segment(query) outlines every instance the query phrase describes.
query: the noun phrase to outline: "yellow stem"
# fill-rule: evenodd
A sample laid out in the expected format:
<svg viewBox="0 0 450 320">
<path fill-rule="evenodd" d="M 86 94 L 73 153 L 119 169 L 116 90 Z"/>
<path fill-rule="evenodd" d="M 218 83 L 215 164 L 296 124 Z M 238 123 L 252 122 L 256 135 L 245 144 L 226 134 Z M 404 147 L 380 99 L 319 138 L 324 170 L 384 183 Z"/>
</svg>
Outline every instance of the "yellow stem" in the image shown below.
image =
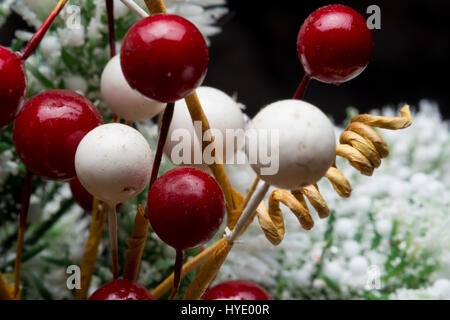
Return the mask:
<svg viewBox="0 0 450 320">
<path fill-rule="evenodd" d="M 3 277 L 3 276 L 0 272 L 0 300 L 12 300 L 14 299 L 13 294 L 13 288 L 7 284 Z"/>
<path fill-rule="evenodd" d="M 165 13 L 166 11 L 166 9 L 163 1 L 161 0 L 145 0 L 146 5 L 151 14 Z"/>
<path fill-rule="evenodd" d="M 142 256 L 143 253 L 148 232 L 148 226 L 149 222 L 141 205 L 139 205 L 134 224 L 133 230 L 130 238 L 128 239 L 129 247 L 126 252 L 125 267 L 124 266 L 123 278 L 128 280 L 135 281 L 137 277 Z"/>
<path fill-rule="evenodd" d="M 193 271 L 195 269 L 200 267 L 215 251 L 218 246 L 222 244 L 226 240 L 223 238 L 218 241 L 198 254 L 198 255 L 193 258 L 189 260 L 183 265 L 181 277 L 182 278 Z M 152 295 L 155 299 L 159 299 L 161 297 L 170 289 L 173 284 L 174 274 L 172 273 L 169 277 L 164 280 L 161 284 L 152 291 Z"/>
<path fill-rule="evenodd" d="M 81 288 L 76 290 L 75 295 L 76 300 L 86 300 L 96 262 L 98 252 L 98 248 L 100 241 L 108 210 L 108 206 L 104 203 L 102 203 L 102 211 L 98 210 L 99 202 L 95 197 L 93 201 L 92 215 L 88 239 L 81 263 Z"/>
</svg>

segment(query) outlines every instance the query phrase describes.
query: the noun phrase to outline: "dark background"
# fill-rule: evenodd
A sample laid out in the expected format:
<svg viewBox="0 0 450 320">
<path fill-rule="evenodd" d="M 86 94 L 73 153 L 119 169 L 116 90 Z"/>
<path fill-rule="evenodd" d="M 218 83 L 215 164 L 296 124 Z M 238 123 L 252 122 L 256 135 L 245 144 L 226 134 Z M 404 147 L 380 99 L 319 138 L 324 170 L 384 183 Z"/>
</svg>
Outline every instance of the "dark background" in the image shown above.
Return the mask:
<svg viewBox="0 0 450 320">
<path fill-rule="evenodd" d="M 366 10 L 369 5 L 375 4 L 381 7 L 381 30 L 373 30 L 375 46 L 373 58 L 366 70 L 358 77 L 338 87 L 313 80 L 304 99 L 318 106 L 335 117 L 337 121 L 343 120 L 346 106 L 354 106 L 363 111 L 381 107 L 387 104 L 397 105 L 404 102 L 415 106 L 423 97 L 437 101 L 446 117 L 450 118 L 448 69 L 449 45 L 450 1 L 444 0 L 437 1 L 433 0 L 411 1 L 402 0 L 376 1 L 355 0 L 337 2 L 351 7 L 367 17 Z M 307 16 L 319 7 L 334 2 L 309 0 L 271 1 L 229 0 L 231 14 L 224 22 L 223 32 L 212 39 L 211 54 L 212 61 L 207 78 L 206 83 L 223 89 L 230 93 L 237 91 L 239 98 L 253 114 L 264 105 L 278 100 L 292 97 L 303 73 L 296 51 L 296 39 L 299 28 Z"/>
<path fill-rule="evenodd" d="M 450 118 L 449 94 L 448 93 L 450 1 L 444 0 L 401 0 L 379 1 L 354 0 L 338 2 L 350 6 L 368 18 L 366 8 L 373 3 L 381 7 L 381 30 L 373 30 L 375 45 L 374 53 L 371 63 L 359 77 L 338 87 L 313 81 L 311 83 L 305 99 L 333 115 L 338 122 L 344 120 L 346 106 L 354 106 L 363 112 L 389 104 L 396 105 L 406 102 L 414 106 L 424 97 L 438 102 L 445 117 Z M 318 7 L 331 3 L 330 1 L 280 0 L 271 1 L 261 0 L 228 0 L 231 13 L 220 22 L 223 27 L 222 33 L 212 38 L 212 45 L 210 49 L 211 61 L 205 84 L 218 87 L 230 94 L 237 92 L 239 100 L 247 106 L 248 111 L 252 116 L 262 106 L 275 101 L 292 97 L 303 73 L 296 51 L 296 39 L 298 30 L 306 17 Z M 11 30 L 3 29 L 0 33 L 0 43 L 7 44 L 12 34 Z M 19 23 L 17 19 L 11 19 L 9 26 Z"/>
</svg>

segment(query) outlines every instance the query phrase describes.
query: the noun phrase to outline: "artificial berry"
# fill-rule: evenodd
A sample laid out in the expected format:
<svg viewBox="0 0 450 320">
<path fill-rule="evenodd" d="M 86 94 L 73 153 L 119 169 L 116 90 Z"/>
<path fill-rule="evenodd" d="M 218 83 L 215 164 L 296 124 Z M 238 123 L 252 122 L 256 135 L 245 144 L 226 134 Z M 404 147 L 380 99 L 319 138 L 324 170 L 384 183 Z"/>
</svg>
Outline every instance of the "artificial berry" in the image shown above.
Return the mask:
<svg viewBox="0 0 450 320">
<path fill-rule="evenodd" d="M 83 209 L 88 212 L 91 212 L 93 203 L 93 197 L 83 186 L 78 179 L 76 177 L 70 181 L 70 188 L 74 199 L 79 205 Z"/>
<path fill-rule="evenodd" d="M 249 281 L 243 280 L 234 280 L 221 283 L 211 288 L 207 291 L 203 297 L 203 300 L 216 300 L 220 299 L 239 300 L 272 300 L 272 298 L 266 290 L 259 286 Z"/>
<path fill-rule="evenodd" d="M 118 123 L 108 123 L 100 126 L 91 131 L 81 140 L 75 155 L 75 165 L 77 176 L 84 187 L 94 196 L 112 206 L 130 199 L 139 194 L 149 182 L 152 169 L 153 162 L 151 149 L 145 137 L 137 130 L 130 126 Z"/>
<path fill-rule="evenodd" d="M 101 92 L 109 109 L 118 116 L 126 120 L 131 121 L 148 120 L 164 110 L 165 104 L 150 100 L 137 92 L 130 87 L 123 75 L 120 63 L 120 56 L 116 55 L 108 63 L 103 71 L 101 78 Z"/>
<path fill-rule="evenodd" d="M 328 5 L 313 12 L 304 22 L 299 32 L 297 42 L 297 48 L 300 60 L 306 73 L 311 77 L 323 82 L 337 84 L 343 83 L 356 77 L 363 71 L 369 62 L 373 49 L 373 41 L 372 34 L 367 26 L 365 18 L 354 10 L 346 6 L 340 5 Z"/>
<path fill-rule="evenodd" d="M 0 99 L 1 103 L 0 110 L 0 129 L 12 122 L 20 110 L 25 100 L 27 88 L 27 84 L 24 65 L 22 59 L 15 53 L 4 47 L 0 46 Z"/>
<path fill-rule="evenodd" d="M 194 91 L 202 82 L 206 74 L 209 58 L 206 42 L 198 29 L 189 21 L 179 16 L 170 14 L 156 14 L 141 20 L 130 29 L 124 38 L 121 53 L 121 64 L 123 73 L 130 86 L 146 97 L 156 101 L 165 102 L 173 102 L 185 97 Z"/>
<path fill-rule="evenodd" d="M 259 159 L 250 165 L 260 179 L 273 186 L 289 190 L 297 190 L 303 187 L 316 184 L 326 173 L 336 158 L 336 142 L 334 126 L 326 115 L 317 107 L 305 101 L 289 99 L 275 102 L 261 109 L 247 126 L 245 151 L 249 160 L 255 155 L 270 154 L 276 150 L 276 161 L 271 161 L 270 166 Z M 267 144 L 267 132 L 277 133 L 278 137 L 273 139 Z"/>
<path fill-rule="evenodd" d="M 67 180 L 75 177 L 75 171 L 74 158 L 79 142 L 90 131 L 103 123 L 101 115 L 92 103 L 84 97 L 74 92 L 67 90 L 51 90 L 35 96 L 28 101 L 16 119 L 13 131 L 14 144 L 19 157 L 32 172 L 47 179 L 54 180 Z"/>
<path fill-rule="evenodd" d="M 218 139 L 222 139 L 221 149 L 216 149 L 216 155 L 219 155 L 224 162 L 233 158 L 238 149 L 236 140 L 225 133 L 231 130 L 245 130 L 245 121 L 244 116 L 238 103 L 230 96 L 220 90 L 211 87 L 201 86 L 196 91 L 204 112 L 213 131 L 211 135 L 222 134 Z M 195 167 L 203 170 L 207 170 L 207 165 L 200 162 L 202 159 L 196 163 L 194 154 L 202 154 L 201 144 L 195 132 L 192 120 L 190 116 L 188 107 L 185 100 L 178 100 L 175 105 L 174 114 L 170 126 L 168 136 L 171 137 L 181 130 L 189 132 L 191 149 L 183 151 L 181 155 L 182 159 L 181 163 L 174 157 L 173 151 L 180 142 L 176 139 L 168 139 L 164 146 L 164 153 L 174 164 L 179 165 Z M 230 144 L 234 144 L 234 148 L 226 148 Z M 191 153 L 188 155 L 183 154 L 186 151 Z"/>
<path fill-rule="evenodd" d="M 142 286 L 138 284 L 128 280 L 117 279 L 104 285 L 95 291 L 89 298 L 89 300 L 154 300 L 150 293 Z"/>
<path fill-rule="evenodd" d="M 149 192 L 147 205 L 149 221 L 156 234 L 166 243 L 178 250 L 182 250 L 194 248 L 204 244 L 212 238 L 218 230 L 223 220 L 225 212 L 225 202 L 222 190 L 214 178 L 202 171 L 194 168 L 183 167 L 170 170 L 155 181 Z"/>
</svg>

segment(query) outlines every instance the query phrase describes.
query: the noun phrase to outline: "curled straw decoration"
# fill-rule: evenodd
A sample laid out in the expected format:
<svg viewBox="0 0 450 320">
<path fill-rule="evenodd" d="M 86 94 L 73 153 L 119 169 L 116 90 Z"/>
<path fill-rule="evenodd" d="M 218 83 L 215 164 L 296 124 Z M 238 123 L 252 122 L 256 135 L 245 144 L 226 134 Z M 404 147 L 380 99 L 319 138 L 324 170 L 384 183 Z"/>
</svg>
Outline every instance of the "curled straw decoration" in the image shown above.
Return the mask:
<svg viewBox="0 0 450 320">
<path fill-rule="evenodd" d="M 364 114 L 353 117 L 350 124 L 342 134 L 340 138 L 340 143 L 337 147 L 336 151 L 337 155 L 341 156 L 348 159 L 351 165 L 363 174 L 368 176 L 372 175 L 374 169 L 380 165 L 381 159 L 388 156 L 389 151 L 386 143 L 375 130 L 369 126 L 393 130 L 403 129 L 411 125 L 412 121 L 409 106 L 405 105 L 400 111 L 401 117 L 392 117 L 376 116 L 368 114 Z"/>
<path fill-rule="evenodd" d="M 313 185 L 289 192 L 285 190 L 276 190 L 269 196 L 269 209 L 266 208 L 264 202 L 261 202 L 256 211 L 259 222 L 268 240 L 275 245 L 279 244 L 283 239 L 285 230 L 283 217 L 279 206 L 280 202 L 286 205 L 295 214 L 303 228 L 309 229 L 314 225 L 306 203 L 305 196 L 318 213 L 320 218 L 326 218 L 329 214 L 329 209 L 317 186 Z M 353 141 L 346 132 L 354 130 L 364 138 L 357 143 L 352 143 L 348 146 L 346 155 L 353 156 L 349 160 L 359 154 L 363 154 L 370 165 L 362 168 L 374 167 L 379 163 L 374 157 L 382 158 L 388 155 L 387 145 L 384 141 L 368 124 L 388 129 L 395 130 L 408 127 L 412 122 L 409 107 L 405 106 L 401 110 L 402 117 L 384 117 L 368 115 L 360 115 L 353 118 L 349 126 L 341 137 L 341 143 Z M 200 299 L 216 275 L 232 246 L 230 243 L 217 248 L 215 254 L 209 258 L 204 267 L 199 273 L 189 287 L 185 295 L 184 299 Z M 343 174 L 336 167 L 331 167 L 325 175 L 329 180 L 339 195 L 343 197 L 350 196 L 351 186 Z M 376 152 L 371 152 L 359 149 L 373 147 Z M 362 167 L 356 165 L 357 169 Z M 343 145 L 338 145 L 337 148 Z M 369 172 L 360 170 L 362 172 Z"/>
<path fill-rule="evenodd" d="M 341 171 L 339 170 L 335 167 L 330 167 L 325 175 L 325 177 L 329 180 L 337 194 L 341 197 L 346 198 L 350 197 L 352 189 L 350 184 Z"/>
<path fill-rule="evenodd" d="M 83 254 L 81 265 L 81 288 L 76 290 L 75 295 L 75 300 L 86 300 L 91 281 L 92 275 L 93 273 L 98 252 L 98 246 L 100 242 L 103 229 L 108 211 L 108 206 L 102 201 L 102 209 L 99 211 L 99 203 L 98 199 L 94 198 L 93 202 L 92 215 L 88 239 L 87 241 L 85 250 Z"/>
<path fill-rule="evenodd" d="M 412 121 L 409 106 L 405 105 L 400 111 L 402 117 L 387 117 L 364 114 L 356 116 L 352 119 L 350 124 L 340 136 L 340 144 L 336 148 L 336 154 L 348 159 L 351 165 L 365 175 L 372 175 L 374 169 L 380 166 L 382 158 L 390 154 L 386 143 L 377 132 L 370 127 L 371 126 L 394 130 L 406 128 L 411 125 Z M 283 239 L 285 231 L 283 216 L 280 206 L 281 202 L 290 209 L 296 216 L 304 229 L 309 229 L 314 225 L 303 195 L 307 197 L 309 201 L 318 213 L 320 218 L 326 218 L 329 214 L 329 209 L 317 186 L 311 186 L 289 192 L 281 189 L 273 191 L 269 198 L 269 208 L 264 207 L 258 213 L 258 221 L 267 239 L 274 245 L 278 245 Z M 337 168 L 331 167 L 324 177 L 329 179 L 337 193 L 342 197 L 350 197 L 351 187 L 348 181 Z"/>
</svg>

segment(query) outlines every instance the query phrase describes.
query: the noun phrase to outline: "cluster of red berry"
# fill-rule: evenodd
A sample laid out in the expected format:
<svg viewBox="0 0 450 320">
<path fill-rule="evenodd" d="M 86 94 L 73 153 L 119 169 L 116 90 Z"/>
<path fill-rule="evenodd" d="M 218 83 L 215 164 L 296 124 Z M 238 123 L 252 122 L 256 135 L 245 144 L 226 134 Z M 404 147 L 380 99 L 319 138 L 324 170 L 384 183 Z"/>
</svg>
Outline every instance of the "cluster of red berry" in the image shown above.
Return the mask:
<svg viewBox="0 0 450 320">
<path fill-rule="evenodd" d="M 120 192 L 141 192 L 130 187 L 123 188 L 120 181 L 106 179 L 100 183 L 102 191 L 91 180 L 95 176 L 83 170 L 83 155 L 75 157 L 81 141 L 97 128 L 105 125 L 100 114 L 90 101 L 77 93 L 66 90 L 50 90 L 33 97 L 25 103 L 27 90 L 24 62 L 36 47 L 51 23 L 66 1 L 61 1 L 29 44 L 22 55 L 0 46 L 0 128 L 15 120 L 13 132 L 15 148 L 19 157 L 32 173 L 51 180 L 69 180 L 75 200 L 86 210 L 92 209 L 92 195 L 111 204 L 101 183 L 121 186 Z M 199 30 L 190 22 L 179 16 L 168 14 L 158 14 L 142 19 L 129 30 L 124 39 L 120 55 L 120 66 L 128 85 L 147 99 L 161 103 L 168 103 L 164 112 L 170 125 L 170 112 L 174 102 L 191 94 L 202 82 L 206 74 L 209 58 L 206 42 Z M 168 172 L 158 179 L 153 173 L 147 203 L 147 215 L 153 229 L 162 240 L 177 250 L 173 297 L 179 287 L 184 250 L 201 246 L 210 240 L 217 233 L 225 214 L 225 201 L 220 185 L 209 175 L 194 168 L 178 168 Z M 339 5 L 330 5 L 317 10 L 307 18 L 300 30 L 297 45 L 299 57 L 306 73 L 305 78 L 296 94 L 296 98 L 301 98 L 308 80 L 312 78 L 329 83 L 338 84 L 349 80 L 361 73 L 368 63 L 373 49 L 372 35 L 362 16 L 350 8 Z M 205 299 L 231 298 L 248 299 L 270 299 L 264 290 L 246 282 L 228 282 L 220 285 L 207 292 Z M 147 290 L 134 283 L 123 280 L 116 280 L 99 289 L 90 299 L 152 299 Z M 165 137 L 159 144 L 152 171 L 157 172 Z M 95 163 L 101 163 L 102 159 L 94 158 Z"/>
</svg>

